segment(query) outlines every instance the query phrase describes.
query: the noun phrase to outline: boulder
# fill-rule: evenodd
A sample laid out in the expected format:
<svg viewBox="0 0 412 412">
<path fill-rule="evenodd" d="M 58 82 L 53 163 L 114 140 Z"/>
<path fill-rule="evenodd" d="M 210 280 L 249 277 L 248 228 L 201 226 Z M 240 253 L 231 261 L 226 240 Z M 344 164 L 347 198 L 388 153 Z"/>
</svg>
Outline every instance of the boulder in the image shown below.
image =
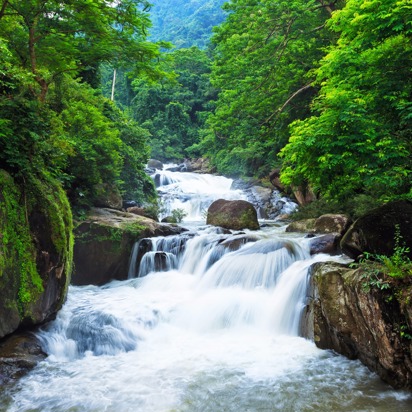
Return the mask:
<svg viewBox="0 0 412 412">
<path fill-rule="evenodd" d="M 314 233 L 335 233 L 342 234 L 346 232 L 352 222 L 348 216 L 341 214 L 325 214 L 316 219 L 314 227 Z"/>
<path fill-rule="evenodd" d="M 157 216 L 154 211 L 155 210 L 145 208 L 143 207 L 134 206 L 126 209 L 127 212 L 130 213 L 137 215 L 146 217 L 157 221 L 158 220 Z M 166 222 L 169 223 L 177 223 L 175 222 Z"/>
<path fill-rule="evenodd" d="M 312 219 L 302 219 L 304 220 L 295 221 L 289 224 L 286 228 L 286 232 L 310 233 L 315 233 L 315 225 L 316 219 L 314 218 L 310 218 Z"/>
<path fill-rule="evenodd" d="M 306 219 L 298 221 L 293 222 L 286 227 L 286 232 L 298 232 L 303 233 L 322 234 L 335 233 L 341 235 L 346 231 L 351 223 L 351 220 L 346 215 L 338 214 L 325 214 L 316 219 Z"/>
<path fill-rule="evenodd" d="M 139 239 L 156 236 L 164 236 L 181 233 L 184 229 L 176 225 L 160 224 L 151 219 L 130 213 L 109 209 L 94 208 L 90 212 L 87 219 L 78 224 L 75 230 L 74 261 L 75 268 L 72 278 L 72 285 L 85 285 L 90 284 L 101 285 L 113 280 L 122 280 L 127 279 L 130 254 L 134 243 Z"/>
<path fill-rule="evenodd" d="M 161 222 L 164 223 L 178 223 L 176 217 L 171 216 L 167 216 L 163 218 L 162 218 Z"/>
<path fill-rule="evenodd" d="M 234 230 L 248 229 L 255 230 L 259 229 L 259 224 L 257 218 L 257 212 L 251 203 L 243 200 L 236 200 L 232 201 L 220 199 L 211 204 L 208 210 L 206 223 L 212 225 Z"/>
<path fill-rule="evenodd" d="M 316 200 L 316 196 L 312 189 L 308 186 L 302 186 L 294 187 L 293 185 L 292 190 L 294 195 L 297 201 L 300 206 L 304 206 Z"/>
<path fill-rule="evenodd" d="M 186 165 L 186 170 L 184 171 L 199 173 L 215 173 L 215 169 L 212 165 L 211 167 L 209 160 L 204 158 L 200 158 L 196 159 L 189 159 L 191 160 L 186 159 L 184 162 L 185 167 Z"/>
<path fill-rule="evenodd" d="M 339 242 L 342 237 L 338 234 L 334 233 L 325 234 L 320 236 L 314 237 L 310 240 L 310 253 L 311 255 L 320 253 L 324 253 L 332 255 L 338 254 L 340 250 L 339 247 Z"/>
<path fill-rule="evenodd" d="M 6 172 L 0 170 L 0 338 L 17 330 L 36 325 L 52 319 L 65 301 L 72 267 L 73 239 L 71 210 L 66 195 L 62 189 L 60 183 L 47 176 L 37 177 L 27 176 L 23 183 L 18 183 Z"/>
<path fill-rule="evenodd" d="M 392 202 L 370 211 L 366 214 L 355 221 L 355 222 L 348 230 L 341 240 L 341 247 L 344 253 L 350 257 L 356 259 L 364 252 L 375 254 L 392 255 L 395 245 L 395 238 L 396 228 L 398 225 L 402 241 L 410 248 L 409 257 L 412 258 L 412 201 L 408 200 L 401 200 L 403 201 Z"/>
<path fill-rule="evenodd" d="M 154 159 L 150 159 L 147 164 L 147 167 L 150 169 L 155 169 L 162 170 L 163 168 L 163 163 L 160 161 Z"/>
<path fill-rule="evenodd" d="M 411 352 L 412 348 L 411 333 L 412 324 L 410 295 L 412 291 L 412 284 L 410 279 L 406 280 L 407 284 L 399 288 L 381 290 L 367 284 L 367 280 L 361 270 L 350 269 L 344 265 L 332 262 L 316 263 L 312 268 L 311 284 L 308 299 L 309 304 L 305 312 L 303 324 L 306 325 L 302 332 L 305 337 L 313 339 L 318 347 L 324 349 L 331 349 L 351 359 L 358 359 L 376 373 L 384 380 L 396 388 L 412 389 L 412 359 Z"/>
<path fill-rule="evenodd" d="M 0 386 L 3 386 L 16 380 L 22 377 L 37 365 L 38 363 L 46 358 L 46 354 L 42 350 L 40 343 L 34 334 L 24 333 L 17 333 L 0 341 Z"/>
</svg>

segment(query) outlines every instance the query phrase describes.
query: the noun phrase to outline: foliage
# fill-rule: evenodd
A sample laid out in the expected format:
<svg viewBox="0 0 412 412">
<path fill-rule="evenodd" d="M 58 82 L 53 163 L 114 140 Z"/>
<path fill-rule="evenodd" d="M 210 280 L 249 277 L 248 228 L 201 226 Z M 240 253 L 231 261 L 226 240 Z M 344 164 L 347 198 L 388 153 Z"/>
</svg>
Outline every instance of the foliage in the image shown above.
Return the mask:
<svg viewBox="0 0 412 412">
<path fill-rule="evenodd" d="M 370 210 L 383 205 L 380 201 L 371 195 L 363 194 L 357 194 L 349 198 L 339 201 L 335 199 L 330 199 L 321 197 L 306 205 L 299 207 L 296 211 L 292 212 L 291 217 L 292 220 L 298 220 L 312 218 L 316 218 L 324 214 L 333 213 L 342 213 L 348 215 L 353 219 L 357 219 L 365 214 Z"/>
<path fill-rule="evenodd" d="M 362 278 L 366 280 L 362 284 L 363 289 L 367 292 L 372 288 L 376 288 L 380 290 L 391 289 L 394 279 L 403 279 L 412 277 L 412 262 L 408 256 L 410 249 L 404 244 L 403 239 L 400 233 L 400 229 L 399 224 L 395 226 L 394 246 L 392 255 L 388 256 L 364 252 L 364 257 L 357 263 L 352 264 L 352 266 L 359 267 L 362 271 Z"/>
<path fill-rule="evenodd" d="M 149 73 L 157 73 L 152 61 L 159 53 L 159 46 L 145 41 L 146 31 L 150 24 L 148 16 L 140 6 L 147 6 L 147 1 L 123 0 L 115 2 L 80 0 L 74 2 L 67 0 L 28 0 L 23 2 L 19 0 L 9 0 L 4 3 L 5 8 L 0 20 L 0 35 L 9 41 L 9 49 L 13 55 L 14 63 L 22 67 L 31 74 L 37 86 L 30 90 L 42 100 L 46 97 L 50 85 L 54 83 L 59 74 L 68 73 L 73 77 L 79 74 L 90 78 L 90 71 L 95 72 L 97 63 L 105 61 L 114 63 L 120 67 L 124 66 L 133 67 L 134 74 Z"/>
<path fill-rule="evenodd" d="M 155 41 L 162 40 L 171 41 L 176 48 L 188 48 L 194 46 L 204 49 L 208 45 L 213 26 L 220 24 L 223 20 L 225 15 L 221 7 L 226 0 L 205 0 L 201 1 L 195 0 L 156 0 L 150 10 L 150 16 L 153 22 L 153 26 L 150 31 L 150 39 Z"/>
<path fill-rule="evenodd" d="M 378 255 L 372 256 L 383 265 L 384 271 L 386 273 L 390 276 L 394 278 L 400 278 L 408 276 L 412 276 L 412 263 L 408 256 L 410 248 L 405 245 L 402 237 L 400 233 L 399 225 L 396 225 L 395 228 L 395 238 L 394 236 L 395 244 L 392 256 Z"/>
<path fill-rule="evenodd" d="M 33 312 L 44 289 L 50 271 L 41 271 L 41 264 L 42 254 L 46 254 L 50 259 L 49 264 L 54 263 L 60 265 L 62 271 L 58 278 L 62 285 L 62 290 L 60 295 L 60 302 L 55 302 L 56 306 L 62 304 L 69 283 L 72 263 L 73 243 L 71 210 L 65 194 L 56 180 L 46 175 L 35 176 L 31 174 L 26 175 L 23 181 L 14 180 L 7 172 L 1 171 L 0 176 L 1 189 L 0 196 L 1 233 L 0 240 L 0 291 L 5 305 L 11 308 L 15 305 L 21 318 L 30 321 L 36 318 L 37 314 Z"/>
<path fill-rule="evenodd" d="M 204 124 L 205 114 L 210 110 L 210 101 L 215 97 L 215 91 L 211 86 L 209 81 L 210 65 L 210 59 L 206 53 L 194 47 L 188 49 L 181 49 L 167 55 L 162 63 L 164 70 L 170 73 L 174 73 L 176 78 L 171 75 L 162 82 L 154 84 L 138 78 L 131 83 L 136 94 L 129 109 L 133 116 L 141 125 L 149 130 L 151 135 L 149 142 L 151 149 L 151 157 L 164 161 L 180 160 L 190 155 L 195 156 L 199 154 L 196 150 L 196 145 L 200 139 L 200 134 Z"/>
<path fill-rule="evenodd" d="M 215 112 L 208 119 L 208 131 L 204 137 L 201 146 L 221 172 L 237 175 L 241 174 L 263 176 L 278 162 L 277 153 L 286 144 L 288 137 L 288 126 L 291 121 L 308 116 L 310 103 L 317 90 L 312 85 L 313 78 L 312 71 L 318 61 L 324 54 L 323 49 L 334 37 L 322 27 L 330 14 L 314 0 L 308 1 L 298 0 L 283 2 L 244 0 L 237 0 L 225 4 L 225 8 L 229 13 L 225 22 L 215 29 L 215 34 L 212 40 L 215 44 L 212 83 L 219 91 Z"/>
<path fill-rule="evenodd" d="M 171 215 L 173 219 L 176 223 L 180 223 L 187 215 L 187 214 L 184 209 L 178 208 L 172 210 Z"/>
<path fill-rule="evenodd" d="M 137 122 L 133 120 L 112 103 L 106 101 L 105 106 L 105 115 L 114 123 L 114 127 L 119 131 L 119 137 L 122 143 L 120 150 L 120 154 L 123 160 L 120 175 L 120 185 L 123 197 L 130 200 L 131 199 L 141 203 L 156 196 L 156 193 L 153 180 L 144 172 L 144 165 L 147 163 L 149 155 L 149 148 L 147 144 L 150 134 L 148 130 L 139 126 Z"/>
<path fill-rule="evenodd" d="M 410 62 L 412 58 L 412 10 L 407 1 L 348 0 L 344 8 L 333 15 L 328 24 L 329 28 L 341 34 L 337 44 L 329 48 L 329 52 L 322 60 L 317 73 L 317 84 L 321 86 L 319 97 L 313 102 L 313 109 L 317 114 L 292 124 L 289 144 L 282 150 L 284 161 L 282 179 L 285 184 L 298 184 L 307 179 L 313 188 L 326 196 L 340 201 L 357 193 L 366 193 L 382 200 L 411 195 L 412 163 L 411 153 L 412 85 L 410 73 Z"/>
</svg>

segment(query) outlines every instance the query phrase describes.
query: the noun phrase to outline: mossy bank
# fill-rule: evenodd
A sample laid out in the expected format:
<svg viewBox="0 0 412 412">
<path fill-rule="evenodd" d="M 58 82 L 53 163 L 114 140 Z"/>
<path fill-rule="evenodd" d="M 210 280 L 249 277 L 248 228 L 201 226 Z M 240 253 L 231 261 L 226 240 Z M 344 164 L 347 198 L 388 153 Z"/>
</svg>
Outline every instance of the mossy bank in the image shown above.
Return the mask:
<svg viewBox="0 0 412 412">
<path fill-rule="evenodd" d="M 72 270 L 73 251 L 72 218 L 70 206 L 59 182 L 45 174 L 40 176 L 28 175 L 18 180 L 11 177 L 7 172 L 0 170 L 0 334 L 0 338 L 22 328 L 31 326 L 50 320 L 61 307 L 65 300 Z"/>
</svg>

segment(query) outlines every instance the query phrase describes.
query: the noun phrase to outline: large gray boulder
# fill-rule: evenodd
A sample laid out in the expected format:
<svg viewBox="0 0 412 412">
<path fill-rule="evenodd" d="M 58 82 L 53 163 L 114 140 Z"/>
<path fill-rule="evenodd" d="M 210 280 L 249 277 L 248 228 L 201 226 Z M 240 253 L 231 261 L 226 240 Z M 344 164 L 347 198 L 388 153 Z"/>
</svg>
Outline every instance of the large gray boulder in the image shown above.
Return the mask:
<svg viewBox="0 0 412 412">
<path fill-rule="evenodd" d="M 348 230 L 341 240 L 341 247 L 344 253 L 350 257 L 355 259 L 364 252 L 375 254 L 391 255 L 394 252 L 396 227 L 399 227 L 400 234 L 404 243 L 410 248 L 409 257 L 412 258 L 412 201 L 408 200 L 401 200 L 403 201 L 392 202 L 370 211 L 366 214 L 358 219 Z"/>
<path fill-rule="evenodd" d="M 228 229 L 237 230 L 247 229 L 256 230 L 260 228 L 257 217 L 257 212 L 251 203 L 243 200 L 234 200 L 232 201 L 220 199 L 211 204 L 208 210 L 206 223 L 211 225 L 218 226 Z"/>
</svg>

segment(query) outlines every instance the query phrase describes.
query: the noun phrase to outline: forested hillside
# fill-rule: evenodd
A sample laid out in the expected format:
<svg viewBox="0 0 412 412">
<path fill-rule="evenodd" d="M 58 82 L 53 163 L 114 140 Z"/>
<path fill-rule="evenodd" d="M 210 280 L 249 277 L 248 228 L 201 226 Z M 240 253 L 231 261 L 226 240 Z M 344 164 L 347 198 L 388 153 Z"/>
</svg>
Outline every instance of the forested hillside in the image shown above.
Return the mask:
<svg viewBox="0 0 412 412">
<path fill-rule="evenodd" d="M 151 23 L 144 9 L 146 2 L 124 0 L 113 5 L 101 0 L 58 1 L 50 0 L 3 0 L 0 4 L 0 126 L 0 167 L 13 175 L 23 186 L 30 183 L 30 177 L 48 175 L 57 178 L 66 191 L 74 208 L 88 207 L 115 193 L 121 192 L 141 201 L 153 194 L 153 186 L 143 170 L 149 151 L 146 141 L 148 133 L 140 127 L 109 101 L 103 98 L 99 89 L 100 83 L 99 70 L 103 62 L 127 70 L 134 76 L 156 77 L 158 73 L 155 62 L 160 53 L 158 45 L 146 41 L 146 32 Z"/>
<path fill-rule="evenodd" d="M 22 179 L 31 173 L 47 173 L 58 178 L 76 208 L 100 202 L 103 195 L 120 190 L 127 197 L 142 201 L 153 193 L 153 188 L 142 169 L 151 149 L 153 158 L 178 161 L 185 157 L 207 156 L 220 173 L 264 177 L 275 168 L 281 169 L 281 178 L 286 185 L 310 187 L 320 199 L 337 204 L 352 198 L 381 202 L 411 196 L 412 46 L 412 7 L 409 1 L 345 0 L 274 1 L 234 0 L 224 4 L 225 21 L 220 1 L 159 1 L 152 4 L 127 0 L 109 6 L 104 0 L 68 2 L 39 0 L 2 0 L 0 12 L 0 33 L 1 63 L 0 81 L 1 167 Z M 183 46 L 196 44 L 205 47 L 213 25 L 219 23 L 212 37 L 212 46 L 206 50 Z M 162 53 L 168 40 L 174 41 L 178 49 Z M 111 97 L 114 72 L 117 76 L 114 91 L 114 104 L 107 99 Z M 149 34 L 163 42 L 157 44 L 146 41 Z"/>
<path fill-rule="evenodd" d="M 230 12 L 225 22 L 217 28 L 213 41 L 215 45 L 211 82 L 219 91 L 215 110 L 208 118 L 204 137 L 201 146 L 220 171 L 225 173 L 264 176 L 275 167 L 282 167 L 281 177 L 284 183 L 295 185 L 309 185 L 320 198 L 342 204 L 362 196 L 382 202 L 398 197 L 411 197 L 412 87 L 411 65 L 412 57 L 412 4 L 406 0 L 395 1 L 355 0 L 326 2 L 322 0 L 284 2 L 237 0 L 226 4 L 225 9 Z"/>
<path fill-rule="evenodd" d="M 195 46 L 203 49 L 208 46 L 213 27 L 221 23 L 224 19 L 225 15 L 221 7 L 226 0 L 153 0 L 150 14 L 153 26 L 150 30 L 150 39 L 154 41 L 170 41 L 177 48 L 188 48 Z"/>
</svg>

